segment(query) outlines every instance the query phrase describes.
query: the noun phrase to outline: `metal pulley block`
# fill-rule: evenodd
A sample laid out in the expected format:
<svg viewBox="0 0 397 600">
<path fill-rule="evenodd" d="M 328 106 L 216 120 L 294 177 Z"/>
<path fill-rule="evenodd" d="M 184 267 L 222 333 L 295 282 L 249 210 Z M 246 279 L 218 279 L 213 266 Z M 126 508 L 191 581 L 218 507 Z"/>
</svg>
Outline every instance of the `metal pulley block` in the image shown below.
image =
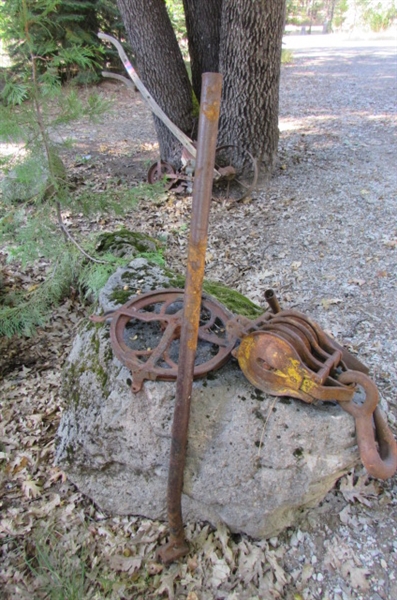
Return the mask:
<svg viewBox="0 0 397 600">
<path fill-rule="evenodd" d="M 273 314 L 267 313 L 255 321 L 237 318 L 228 323 L 228 329 L 241 339 L 241 343 L 233 352 L 244 374 L 253 385 L 269 394 L 277 396 L 290 396 L 311 403 L 318 401 L 337 401 L 343 409 L 354 417 L 356 425 L 356 435 L 361 459 L 369 474 L 378 478 L 385 479 L 394 475 L 397 469 L 397 444 L 384 416 L 378 406 L 379 394 L 375 384 L 368 376 L 366 367 L 325 334 L 318 325 L 299 312 L 290 310 L 277 312 Z M 356 400 L 357 386 L 364 390 L 365 398 L 363 402 Z"/>
<path fill-rule="evenodd" d="M 354 394 L 352 388 L 341 383 L 335 375 L 347 369 L 343 362 L 343 351 L 336 346 L 332 342 L 318 326 L 301 313 L 290 310 L 272 314 L 268 313 L 268 319 L 249 323 L 250 330 L 255 322 L 256 330 L 250 332 L 240 331 L 241 343 L 233 353 L 247 379 L 256 387 L 272 395 L 294 397 L 310 403 L 318 400 L 325 401 L 350 401 Z"/>
</svg>

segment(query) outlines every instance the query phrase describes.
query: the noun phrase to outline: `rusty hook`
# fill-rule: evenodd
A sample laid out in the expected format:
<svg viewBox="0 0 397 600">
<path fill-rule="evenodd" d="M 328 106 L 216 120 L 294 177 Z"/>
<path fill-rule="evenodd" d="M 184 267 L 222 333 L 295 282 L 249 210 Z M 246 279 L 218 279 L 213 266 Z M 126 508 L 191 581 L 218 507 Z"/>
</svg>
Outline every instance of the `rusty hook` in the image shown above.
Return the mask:
<svg viewBox="0 0 397 600">
<path fill-rule="evenodd" d="M 345 384 L 358 384 L 363 388 L 366 396 L 364 403 L 360 405 L 352 400 L 340 403 L 341 407 L 355 418 L 357 441 L 361 459 L 369 475 L 381 479 L 386 479 L 393 476 L 397 470 L 397 443 L 378 405 L 379 399 L 379 393 L 373 381 L 366 374 L 356 371 L 348 370 L 338 377 L 339 382 Z"/>
</svg>

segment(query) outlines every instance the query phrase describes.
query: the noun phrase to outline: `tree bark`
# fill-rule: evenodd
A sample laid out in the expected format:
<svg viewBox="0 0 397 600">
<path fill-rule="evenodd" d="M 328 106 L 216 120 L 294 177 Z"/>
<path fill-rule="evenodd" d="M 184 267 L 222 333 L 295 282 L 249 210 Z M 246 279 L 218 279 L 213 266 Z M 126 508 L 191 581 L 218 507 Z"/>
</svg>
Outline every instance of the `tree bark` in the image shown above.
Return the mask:
<svg viewBox="0 0 397 600">
<path fill-rule="evenodd" d="M 192 81 L 193 89 L 198 100 L 200 103 L 201 87 L 201 77 L 204 72 L 219 72 L 219 53 L 222 0 L 183 0 L 188 38 L 189 48 L 189 53 L 191 61 Z"/>
<path fill-rule="evenodd" d="M 278 127 L 279 90 L 282 38 L 284 26 L 286 0 L 183 0 L 185 10 L 191 58 L 193 87 L 198 99 L 201 91 L 201 74 L 206 71 L 221 72 L 223 76 L 223 89 L 218 144 L 234 146 L 228 153 L 227 161 L 241 174 L 252 165 L 250 154 L 257 160 L 259 168 L 265 167 L 270 173 L 275 161 L 279 136 Z M 143 81 L 158 103 L 176 125 L 192 138 L 193 130 L 192 90 L 166 8 L 164 0 L 117 0 L 135 57 L 138 70 Z M 162 123 L 155 119 L 162 159 L 179 167 L 180 145 Z"/>
<path fill-rule="evenodd" d="M 223 0 L 220 48 L 220 70 L 224 77 L 219 139 L 219 144 L 234 144 L 230 158 L 231 164 L 240 171 L 247 167 L 249 160 L 248 152 L 259 161 L 264 161 L 265 166 L 269 171 L 273 167 L 276 155 L 279 135 L 278 126 L 279 91 L 282 39 L 285 16 L 285 0 L 253 0 L 248 4 L 246 0 Z"/>
<path fill-rule="evenodd" d="M 193 125 L 193 107 L 191 87 L 186 69 L 183 60 L 166 8 L 164 0 L 118 0 L 118 4 L 134 54 L 138 73 L 148 90 L 171 120 L 190 137 Z M 156 116 L 154 120 L 162 159 L 172 164 L 176 167 L 180 167 L 181 145 L 161 121 Z"/>
</svg>

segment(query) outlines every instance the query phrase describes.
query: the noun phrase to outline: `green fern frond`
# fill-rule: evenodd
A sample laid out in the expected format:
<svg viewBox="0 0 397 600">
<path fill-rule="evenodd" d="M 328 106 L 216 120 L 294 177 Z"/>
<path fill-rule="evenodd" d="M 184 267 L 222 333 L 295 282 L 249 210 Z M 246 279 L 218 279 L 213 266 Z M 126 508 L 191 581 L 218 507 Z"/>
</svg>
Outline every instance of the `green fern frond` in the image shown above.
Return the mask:
<svg viewBox="0 0 397 600">
<path fill-rule="evenodd" d="M 0 138 L 4 141 L 11 142 L 20 139 L 22 135 L 24 129 L 19 120 L 15 118 L 15 109 L 10 106 L 10 103 L 7 102 L 7 105 L 2 105 L 0 102 Z"/>
<path fill-rule="evenodd" d="M 82 68 L 89 68 L 94 66 L 95 54 L 94 48 L 84 47 L 80 45 L 74 45 L 69 47 L 65 47 L 58 50 L 58 54 L 53 57 L 52 64 L 56 67 L 64 67 L 70 65 L 77 65 Z"/>
<path fill-rule="evenodd" d="M 33 335 L 38 326 L 43 326 L 48 315 L 47 307 L 40 302 L 34 304 L 28 300 L 14 307 L 0 306 L 0 336 L 9 337 L 16 335 L 23 335 L 29 337 Z"/>
<path fill-rule="evenodd" d="M 72 121 L 80 118 L 84 113 L 84 106 L 76 91 L 72 90 L 67 93 L 63 89 L 63 94 L 58 98 L 59 112 L 57 116 L 53 120 L 53 125 L 54 127 L 61 124 L 66 124 Z"/>
<path fill-rule="evenodd" d="M 85 216 L 102 213 L 109 214 L 121 215 L 128 211 L 136 209 L 139 202 L 142 197 L 141 187 L 129 188 L 109 182 L 106 190 L 96 191 L 85 189 L 77 195 L 69 197 L 68 206 L 72 209 L 81 213 Z"/>
<path fill-rule="evenodd" d="M 40 92 L 43 98 L 50 99 L 50 98 L 55 99 L 61 96 L 62 92 L 61 85 L 61 78 L 59 72 L 54 68 L 48 68 L 45 72 L 41 74 L 39 78 L 40 86 Z"/>
<path fill-rule="evenodd" d="M 85 109 L 85 115 L 93 121 L 97 121 L 102 118 L 105 113 L 108 112 L 112 105 L 111 101 L 106 99 L 98 93 L 93 93 L 89 95 Z"/>
<path fill-rule="evenodd" d="M 0 238 L 2 242 L 3 249 L 7 249 L 3 247 L 9 242 L 14 242 L 15 240 L 16 233 L 23 224 L 25 219 L 25 212 L 23 208 L 16 209 L 10 210 L 5 210 L 4 207 L 1 207 L 0 218 Z"/>
<path fill-rule="evenodd" d="M 45 192 L 48 181 L 49 174 L 48 169 L 46 169 L 44 157 L 37 152 L 35 153 L 30 153 L 24 160 L 17 163 L 1 184 L 4 205 L 13 205 L 35 199 L 41 199 Z"/>
</svg>

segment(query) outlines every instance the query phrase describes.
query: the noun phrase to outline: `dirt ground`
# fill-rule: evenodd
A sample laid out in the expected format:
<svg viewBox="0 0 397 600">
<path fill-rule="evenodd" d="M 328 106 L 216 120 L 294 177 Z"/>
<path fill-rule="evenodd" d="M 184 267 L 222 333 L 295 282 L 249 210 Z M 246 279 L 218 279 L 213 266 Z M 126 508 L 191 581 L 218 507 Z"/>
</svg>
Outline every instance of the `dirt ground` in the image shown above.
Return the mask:
<svg viewBox="0 0 397 600">
<path fill-rule="evenodd" d="M 64 402 L 60 393 L 61 369 L 79 322 L 86 317 L 86 309 L 72 296 L 33 340 L 3 342 L 0 432 L 0 461 L 1 550 L 0 583 L 5 598 L 148 598 L 163 597 L 193 600 L 266 600 L 273 597 L 289 600 L 390 600 L 397 597 L 397 476 L 383 483 L 367 477 L 361 468 L 345 476 L 318 507 L 302 513 L 301 521 L 278 537 L 267 541 L 232 535 L 224 527 L 211 532 L 205 524 L 189 524 L 187 534 L 193 550 L 185 562 L 164 569 L 155 559 L 155 548 L 166 536 L 166 525 L 134 517 L 128 519 L 106 515 L 80 494 L 52 463 L 55 434 Z M 283 307 L 296 308 L 314 319 L 369 366 L 393 431 L 397 433 L 397 350 L 396 323 L 397 239 L 396 96 L 397 50 L 396 39 L 343 40 L 327 35 L 286 39 L 294 60 L 282 68 L 280 108 L 280 158 L 275 175 L 241 203 L 232 203 L 225 193 L 212 203 L 206 276 L 232 286 L 262 305 L 265 289 L 274 288 Z M 114 102 L 112 111 L 101 124 L 77 123 L 55 134 L 75 139 L 74 150 L 65 156 L 73 186 L 127 183 L 133 187 L 144 180 L 149 165 L 157 159 L 157 146 L 151 115 L 140 97 L 118 84 L 104 82 L 100 91 Z M 184 273 L 191 197 L 166 193 L 154 202 L 147 200 L 125 218 L 91 221 L 86 227 L 107 231 L 121 225 L 165 239 L 167 264 Z M 51 595 L 50 591 L 72 583 L 78 588 L 77 595 Z"/>
</svg>

